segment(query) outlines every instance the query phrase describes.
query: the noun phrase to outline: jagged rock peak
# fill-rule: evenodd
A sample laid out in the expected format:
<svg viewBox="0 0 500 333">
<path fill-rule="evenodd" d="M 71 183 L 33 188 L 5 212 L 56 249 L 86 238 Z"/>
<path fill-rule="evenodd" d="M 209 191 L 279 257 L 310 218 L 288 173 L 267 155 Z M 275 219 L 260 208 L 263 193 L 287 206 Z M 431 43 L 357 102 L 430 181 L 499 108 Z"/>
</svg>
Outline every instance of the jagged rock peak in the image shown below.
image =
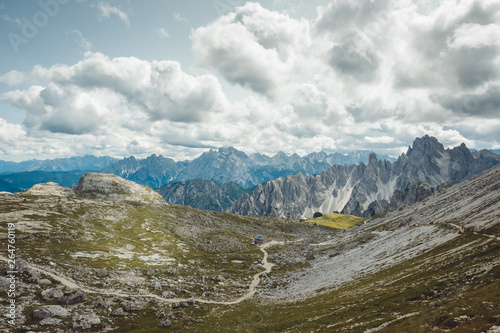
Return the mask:
<svg viewBox="0 0 500 333">
<path fill-rule="evenodd" d="M 437 152 L 441 153 L 444 152 L 444 148 L 442 144 L 434 137 L 428 136 L 430 135 L 426 135 L 421 138 L 416 138 L 413 143 L 413 147 L 409 147 L 406 154 L 409 158 L 413 154 L 419 153 L 420 154 L 424 154 L 427 152 Z"/>
<path fill-rule="evenodd" d="M 369 156 L 369 158 L 368 165 L 375 164 L 379 163 L 378 162 L 377 155 L 375 153 L 371 153 Z"/>
<path fill-rule="evenodd" d="M 161 196 L 161 195 L 149 188 L 138 184 L 115 175 L 99 173 L 86 173 L 80 180 L 78 184 L 73 189 L 78 196 L 105 200 L 118 201 L 126 201 L 137 202 L 143 204 L 147 204 L 162 205 L 166 204 L 165 200 Z"/>
<path fill-rule="evenodd" d="M 69 188 L 63 187 L 56 183 L 52 182 L 47 182 L 49 183 L 37 184 L 26 191 L 26 193 L 31 195 L 48 196 L 55 196 L 60 197 L 73 196 L 74 192 Z"/>
<path fill-rule="evenodd" d="M 414 140 L 413 146 L 394 163 L 384 160 L 379 161 L 374 153 L 369 155 L 367 166 L 362 162 L 355 166 L 334 165 L 316 176 L 303 177 L 295 175 L 276 179 L 261 186 L 257 186 L 250 195 L 241 197 L 230 207 L 229 212 L 243 215 L 252 214 L 299 218 L 309 218 L 316 212 L 328 213 L 333 211 L 360 216 L 369 216 L 388 209 L 391 204 L 398 206 L 415 202 L 433 193 L 435 187 L 444 183 L 458 183 L 500 163 L 500 159 L 491 153 L 477 154 L 476 160 L 465 145 L 445 150 L 443 146 L 436 138 L 427 135 Z M 422 182 L 430 184 L 417 186 L 407 193 L 407 189 Z M 399 197 L 391 198 L 397 189 Z"/>
<path fill-rule="evenodd" d="M 280 151 L 274 155 L 273 158 L 274 159 L 285 159 L 289 156 L 287 154 L 282 151 Z"/>
</svg>

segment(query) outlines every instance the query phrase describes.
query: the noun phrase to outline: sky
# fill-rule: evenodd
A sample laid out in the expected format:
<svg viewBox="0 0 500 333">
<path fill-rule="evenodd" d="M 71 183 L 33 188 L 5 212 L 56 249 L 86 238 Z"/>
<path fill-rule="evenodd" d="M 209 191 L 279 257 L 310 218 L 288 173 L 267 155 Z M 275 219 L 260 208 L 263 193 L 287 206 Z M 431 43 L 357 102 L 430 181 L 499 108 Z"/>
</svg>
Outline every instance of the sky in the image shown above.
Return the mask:
<svg viewBox="0 0 500 333">
<path fill-rule="evenodd" d="M 500 149 L 500 0 L 452 1 L 416 0 L 268 0 L 249 2 L 241 0 L 24 0 L 0 0 L 0 160 L 44 159 L 88 155 L 123 157 L 130 156 L 145 157 L 154 153 L 180 160 L 194 158 L 208 149 L 231 146 L 248 153 L 260 152 L 271 155 L 279 151 L 302 155 L 316 151 L 343 152 L 366 149 L 394 156 L 404 152 L 417 136 L 432 135 L 449 148 L 464 143 L 471 149 Z"/>
</svg>

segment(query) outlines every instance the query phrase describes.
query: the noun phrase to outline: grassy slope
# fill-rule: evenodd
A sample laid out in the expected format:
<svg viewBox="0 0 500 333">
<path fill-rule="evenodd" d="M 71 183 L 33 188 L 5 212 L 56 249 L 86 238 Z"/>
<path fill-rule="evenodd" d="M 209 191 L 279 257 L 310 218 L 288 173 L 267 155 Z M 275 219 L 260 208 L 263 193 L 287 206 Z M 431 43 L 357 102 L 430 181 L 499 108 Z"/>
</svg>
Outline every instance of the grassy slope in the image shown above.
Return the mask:
<svg viewBox="0 0 500 333">
<path fill-rule="evenodd" d="M 30 227 L 33 233 L 27 233 L 27 237 L 19 237 L 18 244 L 22 257 L 26 259 L 31 258 L 39 265 L 47 265 L 51 262 L 56 262 L 59 270 L 67 276 L 72 276 L 76 267 L 86 267 L 93 271 L 101 268 L 116 269 L 138 270 L 143 273 L 149 268 L 159 269 L 163 272 L 171 266 L 186 265 L 184 274 L 194 274 L 196 270 L 194 265 L 204 267 L 213 272 L 224 269 L 234 278 L 240 278 L 249 275 L 246 271 L 231 264 L 232 258 L 244 261 L 249 265 L 262 255 L 257 248 L 250 245 L 250 239 L 243 235 L 229 230 L 215 230 L 204 235 L 204 240 L 208 242 L 212 239 L 224 238 L 229 243 L 233 243 L 239 249 L 230 255 L 221 255 L 220 260 L 214 260 L 214 256 L 221 253 L 207 253 L 202 246 L 197 246 L 191 242 L 187 233 L 178 232 L 187 214 L 192 213 L 191 221 L 200 218 L 197 212 L 181 206 L 157 207 L 126 204 L 88 200 L 70 199 L 69 203 L 57 203 L 57 199 L 48 201 L 46 205 L 52 206 L 50 211 L 39 211 L 25 216 L 25 221 L 30 221 L 35 227 Z M 173 263 L 167 262 L 163 265 L 154 265 L 148 260 L 142 258 L 157 254 L 173 259 Z M 100 279 L 91 278 L 92 285 L 102 287 Z M 127 244 L 136 247 L 126 251 Z M 40 202 L 44 199 L 33 197 L 32 199 Z M 74 257 L 75 253 L 86 255 Z M 10 210 L 4 205 L 1 210 Z M 2 224 L 2 233 L 7 230 Z M 224 251 L 222 246 L 217 250 Z"/>
<path fill-rule="evenodd" d="M 321 217 L 307 220 L 304 222 L 311 223 L 315 223 L 319 225 L 325 226 L 336 229 L 346 229 L 351 228 L 365 221 L 366 219 L 351 215 L 337 214 L 333 213 L 329 213 Z"/>
<path fill-rule="evenodd" d="M 199 297 L 223 301 L 236 299 L 247 290 L 233 285 L 232 280 L 244 286 L 249 283 L 249 278 L 259 271 L 248 269 L 255 260 L 263 257 L 259 248 L 250 244 L 251 239 L 257 232 L 272 235 L 274 239 L 289 240 L 311 236 L 315 239 L 324 234 L 328 234 L 329 230 L 298 222 L 259 217 L 242 217 L 229 214 L 197 210 L 189 207 L 175 206 L 148 206 L 135 203 L 100 201 L 76 197 L 70 198 L 48 197 L 23 194 L 2 197 L 0 204 L 0 234 L 7 234 L 7 222 L 17 222 L 17 256 L 42 267 L 50 267 L 61 275 L 72 278 L 79 274 L 78 283 L 85 287 L 111 289 L 133 294 L 153 293 L 158 295 L 167 290 L 175 291 L 179 297 L 189 298 L 191 293 Z M 126 319 L 109 317 L 108 309 L 98 305 L 102 296 L 88 294 L 89 301 L 74 311 L 90 310 L 96 312 L 107 325 L 120 328 L 128 332 L 136 327 L 139 332 L 157 331 L 161 313 L 171 313 L 175 327 L 207 313 L 214 306 L 205 306 L 175 309 L 165 303 L 158 304 L 150 299 L 143 299 L 149 305 L 141 312 L 129 314 Z M 28 307 L 18 309 L 29 318 L 33 309 L 45 304 L 57 304 L 57 301 L 45 302 L 41 300 L 40 293 L 45 287 L 32 283 L 29 275 L 20 275 L 22 282 L 18 285 L 19 299 L 24 299 Z M 158 255 L 175 260 L 155 266 L 146 256 Z M 123 298 L 104 297 L 112 303 L 111 308 L 118 308 Z M 179 276 L 171 276 L 167 271 L 172 265 L 179 268 Z M 220 275 L 229 282 L 222 285 L 212 279 Z M 130 284 L 127 280 L 128 275 L 143 281 Z M 159 291 L 150 285 L 156 281 L 163 286 Z M 147 271 L 151 268 L 158 270 L 153 276 L 148 276 Z M 107 273 L 102 276 L 98 274 L 100 268 L 106 268 Z M 7 305 L 5 298 L 0 297 L 0 305 Z M 36 324 L 37 320 L 29 319 L 27 324 Z M 51 331 L 50 327 L 44 328 L 37 331 Z M 233 259 L 243 263 L 234 264 Z"/>
</svg>

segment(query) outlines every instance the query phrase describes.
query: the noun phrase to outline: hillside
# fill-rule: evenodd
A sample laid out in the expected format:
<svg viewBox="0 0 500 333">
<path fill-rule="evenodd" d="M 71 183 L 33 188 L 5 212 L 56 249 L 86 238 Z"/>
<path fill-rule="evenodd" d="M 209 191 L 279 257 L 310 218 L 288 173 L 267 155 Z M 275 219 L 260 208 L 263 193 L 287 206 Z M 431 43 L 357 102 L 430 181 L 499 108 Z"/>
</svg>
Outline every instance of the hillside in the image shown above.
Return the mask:
<svg viewBox="0 0 500 333">
<path fill-rule="evenodd" d="M 499 290 L 500 268 L 500 165 L 459 184 L 445 188 L 417 204 L 382 214 L 352 228 L 340 231 L 300 221 L 253 216 L 242 216 L 199 210 L 188 207 L 160 204 L 143 199 L 141 186 L 112 175 L 89 174 L 80 181 L 81 187 L 75 191 L 52 184 L 41 184 L 21 194 L 0 194 L 0 229 L 2 238 L 7 238 L 7 225 L 15 220 L 18 268 L 16 305 L 20 315 L 16 322 L 18 332 L 96 332 L 112 329 L 117 332 L 160 332 L 169 327 L 174 331 L 219 332 L 302 332 L 307 331 L 384 332 L 446 330 L 453 332 L 476 331 L 485 332 L 500 324 Z M 249 244 L 254 234 L 269 234 L 273 241 L 262 248 Z M 3 293 L 0 302 L 5 307 L 9 299 Z M 0 276 L 0 283 L 7 284 L 6 276 Z M 467 233 L 458 231 L 463 224 Z M 264 267 L 257 265 L 259 259 L 263 261 Z"/>
</svg>

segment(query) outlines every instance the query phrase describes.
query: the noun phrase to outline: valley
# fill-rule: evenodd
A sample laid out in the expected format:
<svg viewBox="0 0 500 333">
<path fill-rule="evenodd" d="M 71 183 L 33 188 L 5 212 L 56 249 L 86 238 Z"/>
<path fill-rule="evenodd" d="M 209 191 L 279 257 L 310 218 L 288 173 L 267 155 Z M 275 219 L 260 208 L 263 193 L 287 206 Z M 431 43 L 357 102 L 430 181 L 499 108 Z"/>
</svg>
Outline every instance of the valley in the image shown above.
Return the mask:
<svg viewBox="0 0 500 333">
<path fill-rule="evenodd" d="M 194 331 L 201 332 L 296 332 L 311 331 L 382 332 L 430 330 L 458 332 L 473 328 L 486 331 L 500 325 L 498 296 L 500 272 L 500 167 L 495 167 L 466 181 L 446 188 L 417 203 L 356 222 L 347 229 L 336 229 L 298 220 L 257 216 L 240 216 L 162 203 L 158 194 L 145 187 L 112 175 L 87 174 L 73 191 L 51 184 L 40 184 L 25 193 L 0 195 L 0 226 L 3 237 L 7 237 L 7 225 L 15 220 L 16 230 L 17 264 L 16 331 L 61 332 L 101 331 L 130 332 Z M 272 242 L 260 247 L 250 243 L 255 234 L 270 235 Z M 4 307 L 9 301 L 4 294 L 0 300 Z M 340 216 L 328 215 L 322 219 L 334 220 Z M 0 276 L 0 283 L 5 286 L 8 278 Z"/>
</svg>

